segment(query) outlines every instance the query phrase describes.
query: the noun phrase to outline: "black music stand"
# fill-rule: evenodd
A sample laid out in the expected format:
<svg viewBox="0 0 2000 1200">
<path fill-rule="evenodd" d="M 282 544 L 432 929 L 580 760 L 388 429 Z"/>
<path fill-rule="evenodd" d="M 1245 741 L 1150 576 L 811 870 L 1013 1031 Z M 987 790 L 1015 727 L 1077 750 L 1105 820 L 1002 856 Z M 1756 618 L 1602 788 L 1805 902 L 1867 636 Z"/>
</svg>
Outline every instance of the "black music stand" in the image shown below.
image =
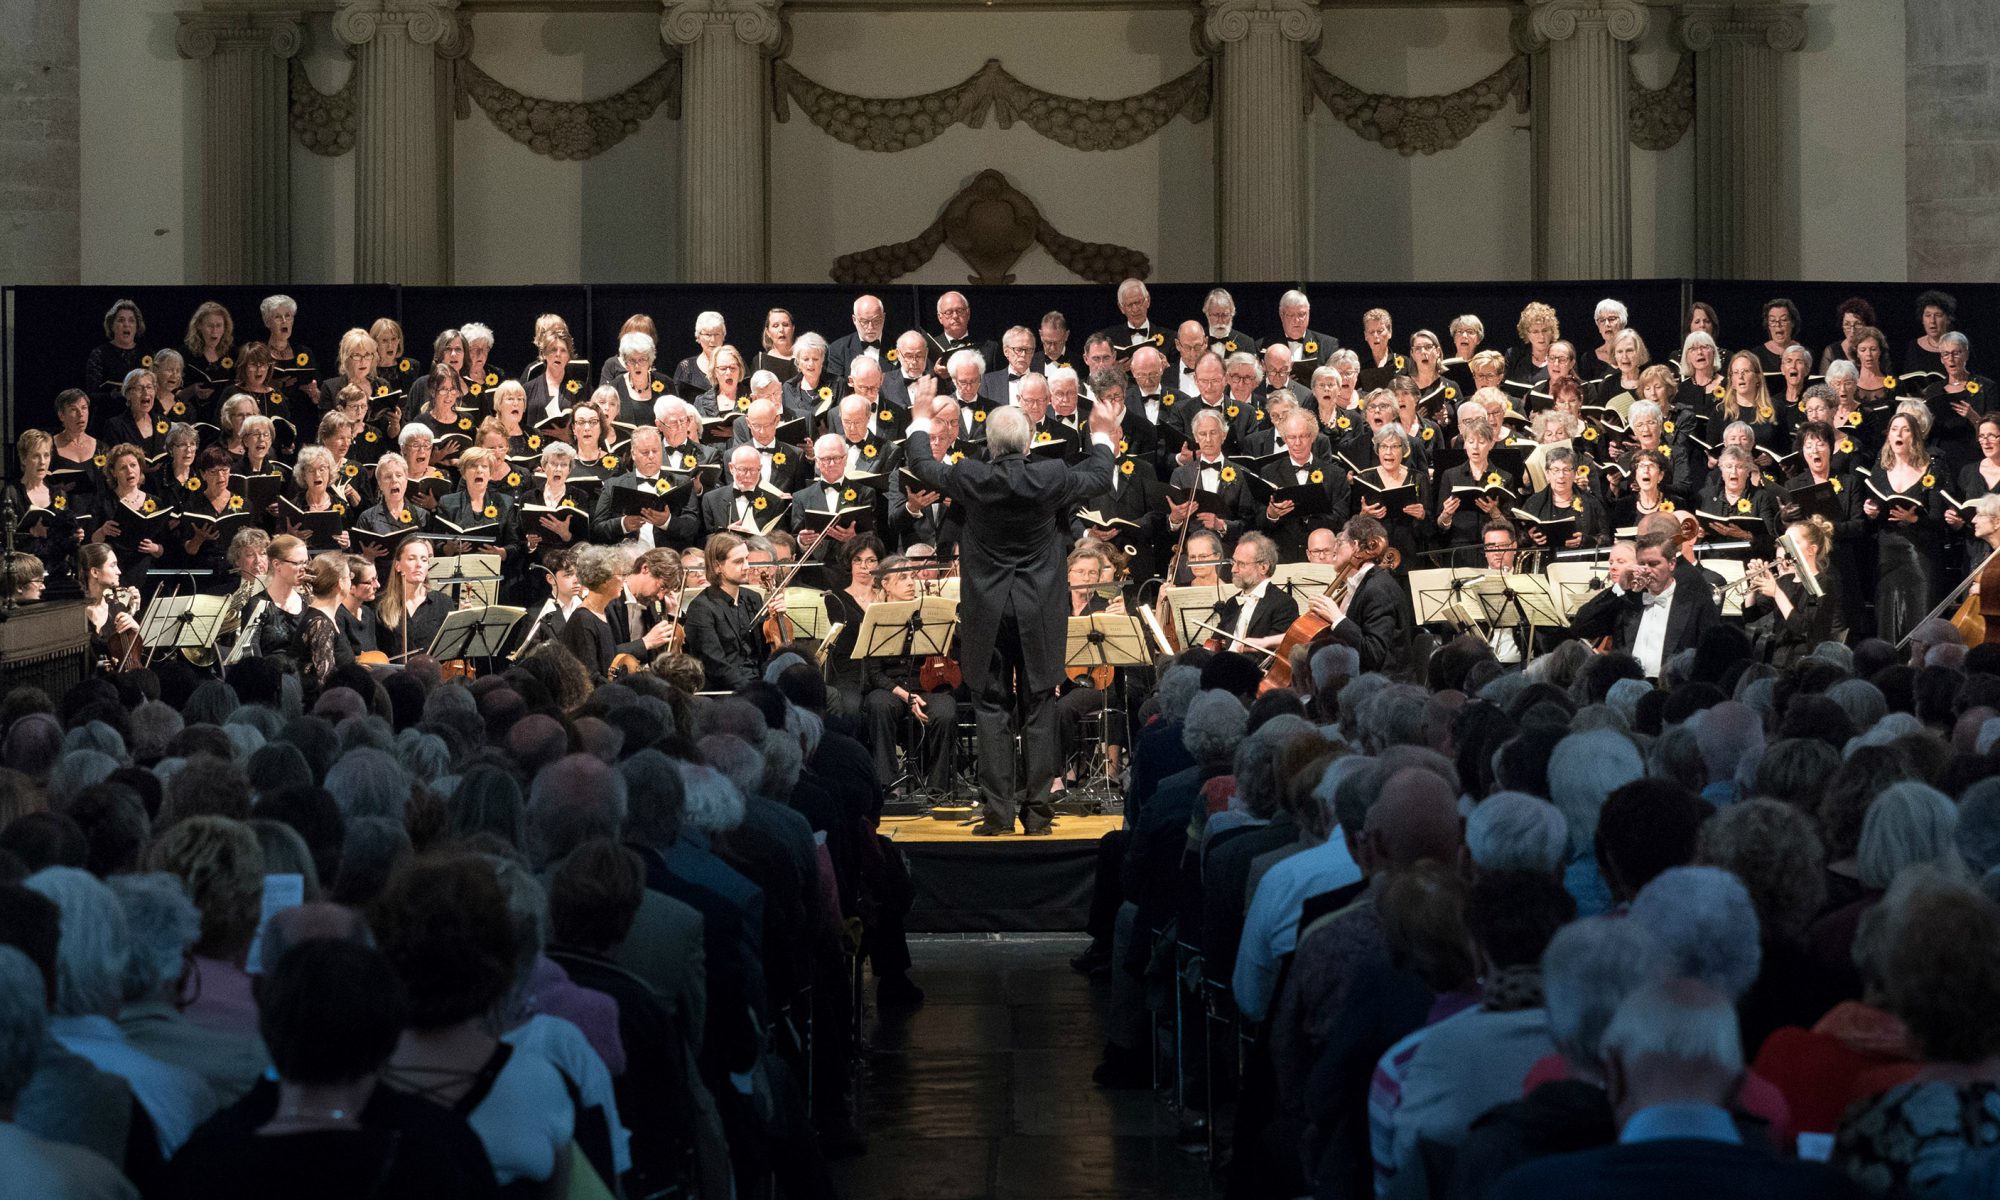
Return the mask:
<svg viewBox="0 0 2000 1200">
<path fill-rule="evenodd" d="M 911 665 L 906 687 L 913 692 L 919 691 L 918 665 L 923 657 L 950 657 L 950 644 L 958 626 L 957 602 L 943 597 L 926 597 L 909 601 L 878 601 L 869 606 L 857 631 L 853 654 L 856 659 L 905 658 Z M 891 793 L 908 784 L 919 798 L 919 811 L 937 815 L 951 796 L 939 796 L 922 787 L 922 730 L 913 729 L 912 745 L 905 745 L 903 772 L 885 788 Z M 955 811 L 943 814 L 944 819 L 964 815 Z"/>
<path fill-rule="evenodd" d="M 1067 670 L 1148 666 L 1153 662 L 1147 647 L 1145 626 L 1137 615 L 1100 613 L 1087 616 L 1072 616 L 1068 619 L 1065 666 Z M 1100 689 L 1099 738 L 1091 760 L 1090 779 L 1065 795 L 1056 807 L 1061 812 L 1065 801 L 1071 806 L 1069 810 L 1093 815 L 1122 805 L 1123 793 L 1112 774 L 1108 747 L 1112 687 Z M 1120 678 L 1114 675 L 1114 687 Z"/>
</svg>

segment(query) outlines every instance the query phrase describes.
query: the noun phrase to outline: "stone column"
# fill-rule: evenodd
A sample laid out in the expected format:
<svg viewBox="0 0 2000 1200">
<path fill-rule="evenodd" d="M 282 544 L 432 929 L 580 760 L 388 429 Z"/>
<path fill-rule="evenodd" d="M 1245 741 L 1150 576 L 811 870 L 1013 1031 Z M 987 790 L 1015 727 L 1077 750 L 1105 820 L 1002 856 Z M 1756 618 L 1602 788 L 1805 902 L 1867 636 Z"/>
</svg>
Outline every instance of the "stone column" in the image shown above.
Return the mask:
<svg viewBox="0 0 2000 1200">
<path fill-rule="evenodd" d="M 1535 117 L 1546 120 L 1546 177 L 1541 190 L 1538 274 L 1548 278 L 1621 278 L 1631 270 L 1630 171 L 1627 113 L 1628 47 L 1646 28 L 1647 12 L 1640 0 L 1529 0 L 1524 40 L 1545 59 L 1537 81 L 1545 81 L 1547 97 L 1538 99 Z"/>
<path fill-rule="evenodd" d="M 1202 35 L 1218 55 L 1216 85 L 1218 274 L 1230 281 L 1302 279 L 1308 274 L 1310 172 L 1305 141 L 1309 112 L 1304 58 L 1321 34 L 1322 22 L 1316 0 L 1204 0 Z"/>
<path fill-rule="evenodd" d="M 448 283 L 447 251 L 440 233 L 452 199 L 437 168 L 447 134 L 437 119 L 439 48 L 452 46 L 461 35 L 456 14 L 458 0 L 340 0 L 332 25 L 338 38 L 355 47 L 356 159 L 356 282 L 431 285 Z"/>
<path fill-rule="evenodd" d="M 769 69 L 764 54 L 782 41 L 781 0 L 662 0 L 661 35 L 667 43 L 680 47 L 683 61 L 680 220 L 682 278 L 692 283 L 763 282 L 769 277 L 768 183 Z"/>
<path fill-rule="evenodd" d="M 10 284 L 74 285 L 80 282 L 83 262 L 80 226 L 81 205 L 79 0 L 48 0 L 42 3 L 8 6 L 5 121 L 0 121 L 0 162 L 7 164 L 7 185 L 0 193 L 0 279 Z M 12 428 L 0 417 L 0 428 Z"/>
<path fill-rule="evenodd" d="M 303 30 L 297 12 L 180 12 L 175 44 L 181 56 L 201 63 L 201 282 L 211 284 L 277 284 L 289 278 L 291 265 L 289 164 L 290 144 L 288 62 L 301 48 Z"/>
<path fill-rule="evenodd" d="M 1782 97 L 1781 53 L 1800 49 L 1805 39 L 1803 5 L 1760 0 L 1739 3 L 1691 3 L 1680 7 L 1676 27 L 1679 43 L 1694 54 L 1695 214 L 1695 272 L 1702 277 L 1772 279 L 1791 273 L 1795 256 L 1793 233 L 1786 219 L 1797 212 L 1797 199 L 1786 194 L 1781 123 Z"/>
</svg>

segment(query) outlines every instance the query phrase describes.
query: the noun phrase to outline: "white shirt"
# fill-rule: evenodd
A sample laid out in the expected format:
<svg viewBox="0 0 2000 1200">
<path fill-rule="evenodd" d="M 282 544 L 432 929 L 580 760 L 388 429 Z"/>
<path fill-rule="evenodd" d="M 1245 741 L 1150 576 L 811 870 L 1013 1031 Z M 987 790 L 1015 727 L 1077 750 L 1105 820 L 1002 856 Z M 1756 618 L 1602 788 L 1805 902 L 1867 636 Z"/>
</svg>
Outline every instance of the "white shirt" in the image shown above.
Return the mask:
<svg viewBox="0 0 2000 1200">
<path fill-rule="evenodd" d="M 1220 472 L 1224 461 L 1219 459 L 1212 463 L 1207 462 L 1197 456 L 1196 460 L 1200 490 L 1214 492 L 1220 489 Z"/>
<path fill-rule="evenodd" d="M 1143 407 L 1144 414 L 1149 423 L 1157 426 L 1161 420 L 1162 404 L 1158 395 L 1145 397 Z"/>
<path fill-rule="evenodd" d="M 630 1136 L 619 1116 L 610 1073 L 601 1058 L 578 1028 L 570 1022 L 547 1014 L 536 1014 L 521 1026 L 503 1035 L 501 1039 L 516 1048 L 517 1052 L 539 1054 L 557 1067 L 577 1088 L 584 1106 L 601 1109 L 608 1121 L 614 1169 L 621 1174 L 631 1169 Z"/>
<path fill-rule="evenodd" d="M 1195 374 L 1194 369 L 1183 364 L 1177 364 L 1179 382 L 1177 390 L 1184 396 L 1191 396 L 1197 394 L 1197 389 L 1195 383 Z"/>
<path fill-rule="evenodd" d="M 778 448 L 775 442 L 769 445 L 757 445 L 753 440 L 750 444 L 757 450 L 760 456 L 760 482 L 769 485 L 773 468 L 773 461 Z"/>
<path fill-rule="evenodd" d="M 1374 563 L 1363 563 L 1350 575 L 1346 583 L 1343 597 L 1337 607 L 1344 616 L 1359 590 L 1365 577 L 1374 567 Z"/>
<path fill-rule="evenodd" d="M 1305 899 L 1358 882 L 1362 873 L 1347 850 L 1340 828 L 1335 827 L 1325 843 L 1294 854 L 1274 864 L 1256 885 L 1249 904 L 1231 986 L 1239 1011 L 1254 1021 L 1262 1021 L 1270 1006 L 1280 960 L 1295 948 L 1300 917 Z"/>
<path fill-rule="evenodd" d="M 1246 592 L 1240 592 L 1238 597 L 1241 607 L 1232 634 L 1236 641 L 1244 640 L 1256 608 L 1268 590 L 1271 582 L 1267 579 Z"/>
<path fill-rule="evenodd" d="M 50 1017 L 48 1030 L 60 1045 L 104 1071 L 124 1079 L 154 1124 L 163 1155 L 170 1158 L 202 1122 L 216 1111 L 218 1103 L 210 1085 L 194 1072 L 162 1062 L 132 1047 L 113 1021 L 100 1015 Z"/>
<path fill-rule="evenodd" d="M 1664 647 L 1671 601 L 1678 583 L 1670 583 L 1666 590 L 1655 597 L 1649 594 L 1645 596 L 1646 605 L 1636 633 L 1633 651 L 1648 679 L 1658 679 L 1663 665 Z"/>
</svg>

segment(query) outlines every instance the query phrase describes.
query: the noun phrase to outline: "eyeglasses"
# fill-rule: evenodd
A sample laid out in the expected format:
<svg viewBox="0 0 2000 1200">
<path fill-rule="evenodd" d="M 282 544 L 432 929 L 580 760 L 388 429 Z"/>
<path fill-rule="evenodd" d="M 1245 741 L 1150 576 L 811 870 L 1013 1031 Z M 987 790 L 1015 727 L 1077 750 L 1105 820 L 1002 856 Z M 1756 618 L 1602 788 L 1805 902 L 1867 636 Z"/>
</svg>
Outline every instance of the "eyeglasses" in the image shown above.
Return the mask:
<svg viewBox="0 0 2000 1200">
<path fill-rule="evenodd" d="M 309 564 L 309 558 L 303 559 L 289 559 L 273 560 L 274 562 L 295 567 L 303 567 Z"/>
</svg>

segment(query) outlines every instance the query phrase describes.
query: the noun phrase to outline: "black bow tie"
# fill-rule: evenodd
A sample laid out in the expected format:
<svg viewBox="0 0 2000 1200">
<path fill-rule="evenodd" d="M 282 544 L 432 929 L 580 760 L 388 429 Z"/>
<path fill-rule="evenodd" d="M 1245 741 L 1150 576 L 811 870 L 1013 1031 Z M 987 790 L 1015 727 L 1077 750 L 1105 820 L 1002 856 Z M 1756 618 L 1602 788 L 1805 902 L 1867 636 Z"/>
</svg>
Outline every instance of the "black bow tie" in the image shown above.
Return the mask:
<svg viewBox="0 0 2000 1200">
<path fill-rule="evenodd" d="M 1007 376 L 1007 382 L 1012 383 L 1019 382 L 1023 377 L 1022 375 L 1010 372 Z"/>
<path fill-rule="evenodd" d="M 1200 462 L 1201 469 L 1218 469 L 1223 465 L 1221 460 L 1204 460 Z"/>
<path fill-rule="evenodd" d="M 762 455 L 771 455 L 775 453 L 775 446 L 756 446 L 757 451 Z"/>
<path fill-rule="evenodd" d="M 1142 337 L 1148 336 L 1150 332 L 1149 326 L 1128 326 L 1128 332 L 1135 335 Z"/>
</svg>

